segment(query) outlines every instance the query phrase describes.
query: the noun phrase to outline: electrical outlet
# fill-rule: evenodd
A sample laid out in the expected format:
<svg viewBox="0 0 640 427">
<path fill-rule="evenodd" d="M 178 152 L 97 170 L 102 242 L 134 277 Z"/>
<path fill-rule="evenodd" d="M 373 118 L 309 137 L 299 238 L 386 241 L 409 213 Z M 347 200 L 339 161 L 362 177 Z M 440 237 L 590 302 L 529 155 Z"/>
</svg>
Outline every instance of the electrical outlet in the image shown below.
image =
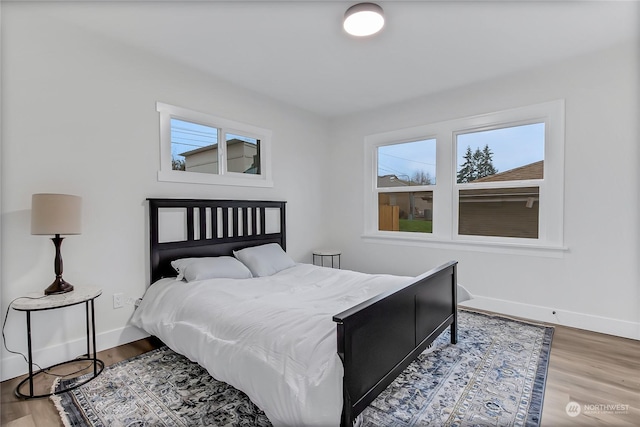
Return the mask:
<svg viewBox="0 0 640 427">
<path fill-rule="evenodd" d="M 113 294 L 113 308 L 115 309 L 124 307 L 123 306 L 123 294 L 121 293 L 117 293 Z"/>
</svg>

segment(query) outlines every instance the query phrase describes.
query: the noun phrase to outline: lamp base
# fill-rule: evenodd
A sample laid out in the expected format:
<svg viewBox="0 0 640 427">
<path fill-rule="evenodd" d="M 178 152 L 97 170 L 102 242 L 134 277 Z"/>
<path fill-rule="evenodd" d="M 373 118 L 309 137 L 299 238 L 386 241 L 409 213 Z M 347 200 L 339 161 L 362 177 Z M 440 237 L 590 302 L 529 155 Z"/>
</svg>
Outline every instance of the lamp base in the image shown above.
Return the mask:
<svg viewBox="0 0 640 427">
<path fill-rule="evenodd" d="M 74 290 L 73 286 L 65 281 L 62 277 L 56 277 L 53 283 L 48 287 L 44 290 L 45 295 L 52 295 L 66 293 Z"/>
</svg>

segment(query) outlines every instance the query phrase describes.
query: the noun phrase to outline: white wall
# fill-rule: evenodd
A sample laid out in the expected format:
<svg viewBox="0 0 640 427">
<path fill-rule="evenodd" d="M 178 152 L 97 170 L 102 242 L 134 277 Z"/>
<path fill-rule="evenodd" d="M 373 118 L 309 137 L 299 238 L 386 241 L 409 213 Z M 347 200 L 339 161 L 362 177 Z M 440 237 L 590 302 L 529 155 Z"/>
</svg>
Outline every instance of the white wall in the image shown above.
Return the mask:
<svg viewBox="0 0 640 427">
<path fill-rule="evenodd" d="M 123 293 L 125 298 L 142 296 L 148 280 L 148 270 L 145 199 L 149 197 L 236 198 L 288 201 L 288 251 L 295 260 L 310 262 L 312 249 L 323 243 L 325 194 L 323 188 L 326 159 L 327 123 L 313 115 L 283 105 L 198 72 L 137 51 L 78 28 L 69 27 L 47 15 L 45 4 L 3 4 L 2 17 L 2 202 L 1 293 L 3 314 L 11 300 L 28 292 L 44 290 L 53 279 L 53 244 L 44 236 L 30 236 L 31 193 L 44 192 L 72 193 L 83 197 L 83 234 L 66 238 L 63 245 L 64 278 L 74 285 L 92 284 L 103 288 L 103 295 L 96 300 L 98 349 L 109 348 L 143 336 L 137 329 L 126 326 L 134 306 L 112 309 L 112 294 Z M 273 130 L 273 188 L 266 189 L 158 182 L 159 154 L 159 119 L 155 102 L 160 101 Z M 34 314 L 33 319 L 34 360 L 44 366 L 82 354 L 84 347 L 84 306 L 66 309 Z M 25 314 L 11 310 L 5 331 L 9 348 L 26 352 Z M 26 372 L 27 367 L 22 358 L 3 352 L 2 380 Z M 49 7 L 75 7 L 57 3 Z"/>
<path fill-rule="evenodd" d="M 96 300 L 99 350 L 139 338 L 140 332 L 126 326 L 133 308 L 112 309 L 112 294 L 122 292 L 128 298 L 143 295 L 147 280 L 146 197 L 194 197 L 276 199 L 288 201 L 288 250 L 297 261 L 310 261 L 310 250 L 325 244 L 343 249 L 342 266 L 363 271 L 414 275 L 449 259 L 459 260 L 459 280 L 478 296 L 477 305 L 496 310 L 640 339 L 639 242 L 638 109 L 638 46 L 621 46 L 608 51 L 496 80 L 329 122 L 197 72 L 63 24 L 44 13 L 45 3 L 4 3 L 2 11 L 2 141 L 1 307 L 4 312 L 12 298 L 45 288 L 53 278 L 53 245 L 43 236 L 30 236 L 30 197 L 35 192 L 61 192 L 81 195 L 84 200 L 84 234 L 66 238 L 63 247 L 65 278 L 75 285 L 90 284 L 102 287 L 104 294 Z M 362 241 L 363 162 L 363 137 L 371 134 L 552 100 L 566 98 L 565 244 L 570 248 L 561 258 L 368 243 Z M 274 189 L 258 189 L 158 182 L 159 138 L 157 100 L 273 130 Z M 84 324 L 82 307 L 34 315 L 34 345 L 37 363 L 46 365 L 76 356 L 83 351 Z M 6 332 L 9 347 L 26 352 L 24 314 L 10 311 Z M 2 379 L 26 372 L 25 362 L 3 351 Z M 72 2 L 49 7 L 74 7 Z"/>
<path fill-rule="evenodd" d="M 343 249 L 342 267 L 371 272 L 417 274 L 450 259 L 459 260 L 459 281 L 478 297 L 472 305 L 506 313 L 640 339 L 640 277 L 638 266 L 640 260 L 638 219 L 640 186 L 638 141 L 639 95 L 639 45 L 635 44 L 615 47 L 597 54 L 573 59 L 515 75 L 336 120 L 332 125 L 332 205 L 331 218 L 332 246 Z M 373 134 L 549 101 L 556 99 L 566 99 L 565 184 L 565 244 L 569 249 L 558 258 L 516 253 L 493 253 L 464 249 L 458 246 L 443 248 L 365 242 L 362 238 L 364 174 L 362 158 L 364 136 Z"/>
</svg>

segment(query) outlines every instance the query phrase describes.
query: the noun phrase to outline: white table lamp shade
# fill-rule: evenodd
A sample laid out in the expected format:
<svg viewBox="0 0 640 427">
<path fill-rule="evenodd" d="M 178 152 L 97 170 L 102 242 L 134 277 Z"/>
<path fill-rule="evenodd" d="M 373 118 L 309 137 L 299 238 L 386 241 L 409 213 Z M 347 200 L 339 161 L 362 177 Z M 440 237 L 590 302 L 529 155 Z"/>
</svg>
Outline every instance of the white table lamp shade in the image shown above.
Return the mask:
<svg viewBox="0 0 640 427">
<path fill-rule="evenodd" d="M 82 200 L 79 196 L 63 194 L 33 194 L 32 199 L 31 228 L 31 234 L 36 235 L 56 235 L 60 234 L 65 235 L 81 234 L 81 205 Z"/>
</svg>

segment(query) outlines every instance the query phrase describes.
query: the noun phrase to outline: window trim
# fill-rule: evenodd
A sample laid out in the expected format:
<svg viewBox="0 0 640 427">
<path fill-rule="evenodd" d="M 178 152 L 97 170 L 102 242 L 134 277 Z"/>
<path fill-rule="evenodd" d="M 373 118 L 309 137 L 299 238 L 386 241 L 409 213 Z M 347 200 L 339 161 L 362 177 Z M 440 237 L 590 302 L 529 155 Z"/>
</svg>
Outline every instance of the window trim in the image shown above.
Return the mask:
<svg viewBox="0 0 640 427">
<path fill-rule="evenodd" d="M 258 187 L 273 187 L 271 164 L 271 141 L 272 131 L 255 126 L 160 102 L 156 102 L 156 109 L 160 114 L 160 168 L 158 172 L 158 181 L 170 182 Z M 218 141 L 219 151 L 219 174 L 214 174 L 173 170 L 171 164 L 171 122 L 172 118 L 200 124 L 218 129 L 222 136 Z M 231 133 L 258 139 L 260 140 L 260 162 L 261 174 L 246 174 L 227 171 L 226 152 L 226 133 Z"/>
<path fill-rule="evenodd" d="M 364 141 L 364 183 L 365 187 L 364 202 L 364 229 L 362 237 L 369 241 L 443 247 L 462 247 L 473 250 L 483 250 L 501 248 L 508 251 L 519 248 L 531 250 L 538 254 L 542 251 L 558 252 L 567 250 L 564 246 L 564 121 L 565 101 L 561 99 L 548 102 L 446 121 L 365 136 Z M 492 184 L 458 184 L 455 179 L 457 168 L 457 155 L 456 138 L 458 134 L 541 122 L 545 123 L 544 169 L 543 179 L 501 182 L 500 186 L 540 186 L 539 234 L 537 239 L 503 237 L 458 235 L 458 191 L 471 185 L 475 188 L 482 186 L 496 186 Z M 422 233 L 379 231 L 377 227 L 377 147 L 417 139 L 428 139 L 436 137 L 436 185 L 427 186 L 434 196 L 433 209 L 433 233 Z M 415 186 L 416 191 L 423 187 Z"/>
</svg>

